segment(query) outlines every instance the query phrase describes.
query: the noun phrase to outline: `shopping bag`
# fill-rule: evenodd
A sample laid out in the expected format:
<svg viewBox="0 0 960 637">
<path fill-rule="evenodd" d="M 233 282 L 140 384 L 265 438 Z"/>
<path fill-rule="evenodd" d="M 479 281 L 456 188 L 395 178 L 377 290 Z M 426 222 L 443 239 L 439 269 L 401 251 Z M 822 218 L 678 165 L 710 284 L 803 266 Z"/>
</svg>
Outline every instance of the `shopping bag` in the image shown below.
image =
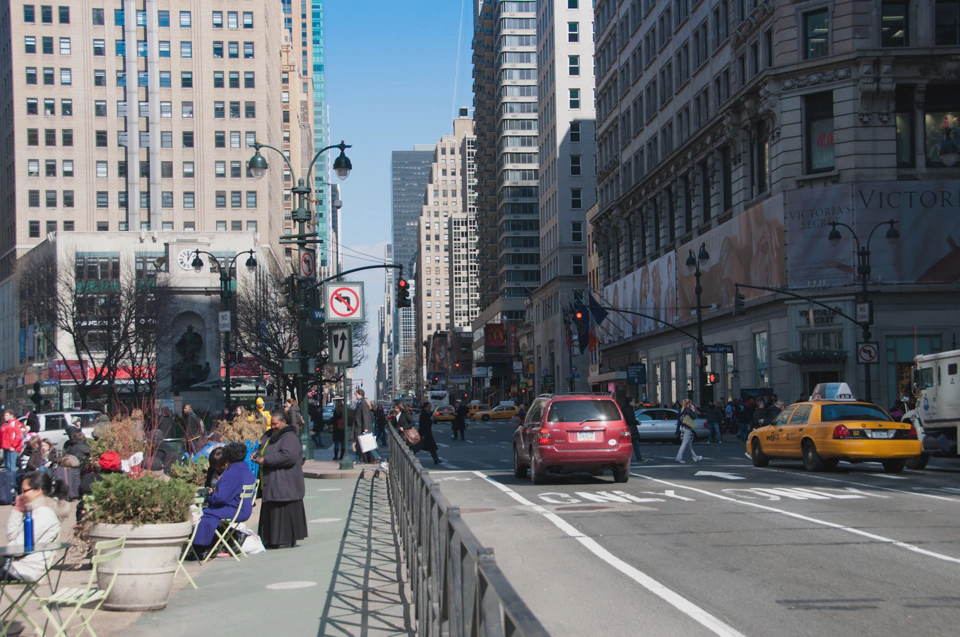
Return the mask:
<svg viewBox="0 0 960 637">
<path fill-rule="evenodd" d="M 358 438 L 359 444 L 360 444 L 361 452 L 369 452 L 377 449 L 377 444 L 373 432 L 362 433 Z"/>
<path fill-rule="evenodd" d="M 408 444 L 412 446 L 416 444 L 420 441 L 420 433 L 415 429 L 412 428 L 404 430 L 403 435 Z"/>
</svg>

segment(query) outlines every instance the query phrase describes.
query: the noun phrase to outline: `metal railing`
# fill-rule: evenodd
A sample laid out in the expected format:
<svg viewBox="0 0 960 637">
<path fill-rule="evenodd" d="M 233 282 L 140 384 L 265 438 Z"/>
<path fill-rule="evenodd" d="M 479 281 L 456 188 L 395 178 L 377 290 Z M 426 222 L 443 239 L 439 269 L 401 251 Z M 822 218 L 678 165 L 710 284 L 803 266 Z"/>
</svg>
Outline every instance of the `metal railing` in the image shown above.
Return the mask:
<svg viewBox="0 0 960 637">
<path fill-rule="evenodd" d="M 405 441 L 393 427 L 388 427 L 390 439 L 389 464 L 389 483 L 392 509 L 412 593 L 418 634 L 423 637 L 532 637 L 549 635 L 517 593 L 495 562 L 493 549 L 482 547 L 461 516 L 459 507 L 452 506 L 441 492 L 438 484 L 410 451 Z"/>
</svg>

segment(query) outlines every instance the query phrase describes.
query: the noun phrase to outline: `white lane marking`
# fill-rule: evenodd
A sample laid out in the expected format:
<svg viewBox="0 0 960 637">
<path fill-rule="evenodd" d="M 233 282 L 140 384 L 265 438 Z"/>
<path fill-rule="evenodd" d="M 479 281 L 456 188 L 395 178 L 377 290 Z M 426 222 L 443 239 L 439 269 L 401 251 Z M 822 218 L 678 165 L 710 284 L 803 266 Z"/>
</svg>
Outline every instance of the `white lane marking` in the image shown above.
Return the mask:
<svg viewBox="0 0 960 637">
<path fill-rule="evenodd" d="M 508 487 L 493 480 L 481 472 L 474 473 L 520 503 L 531 508 L 542 515 L 569 536 L 576 539 L 587 549 L 605 562 L 699 623 L 715 634 L 724 637 L 745 637 L 743 634 L 659 582 L 617 557 L 601 546 L 594 540 L 586 536 L 559 516 L 524 498 Z"/>
<path fill-rule="evenodd" d="M 958 499 L 926 493 L 916 493 L 895 488 L 878 486 L 875 484 L 860 483 L 841 479 L 828 477 L 823 475 L 807 473 L 801 474 L 784 470 L 769 468 L 754 468 L 758 471 L 779 473 L 797 476 L 798 475 L 817 480 L 847 484 L 870 488 L 870 489 L 888 491 L 909 495 L 917 495 L 934 499 L 955 502 L 960 502 Z"/>
<path fill-rule="evenodd" d="M 311 523 L 326 523 L 337 522 L 341 520 L 341 518 L 319 518 L 321 519 L 316 519 L 308 521 Z"/>
<path fill-rule="evenodd" d="M 874 540 L 880 543 L 889 544 L 931 557 L 953 563 L 960 564 L 960 559 L 926 550 L 914 545 L 846 526 L 761 504 L 753 502 L 741 500 L 700 489 L 670 482 L 631 472 L 631 475 L 676 488 L 689 490 L 718 499 L 771 512 L 777 513 L 797 519 L 857 535 Z"/>
<path fill-rule="evenodd" d="M 272 590 L 287 590 L 305 588 L 313 587 L 319 585 L 315 582 L 303 581 L 293 581 L 291 582 L 284 582 L 267 585 L 265 588 Z"/>
<path fill-rule="evenodd" d="M 878 477 L 887 479 L 898 480 L 908 480 L 909 478 L 902 476 L 883 473 L 864 473 L 863 476 L 874 477 Z"/>
<path fill-rule="evenodd" d="M 450 446 L 450 445 L 442 443 L 436 442 L 437 446 L 443 448 L 449 448 Z"/>
<path fill-rule="evenodd" d="M 512 464 L 512 460 L 508 459 L 500 459 L 499 462 L 508 464 Z"/>
<path fill-rule="evenodd" d="M 724 479 L 729 480 L 745 480 L 745 478 L 733 473 L 729 473 L 708 471 L 699 471 L 694 474 L 696 476 L 702 476 L 715 477 Z"/>
</svg>

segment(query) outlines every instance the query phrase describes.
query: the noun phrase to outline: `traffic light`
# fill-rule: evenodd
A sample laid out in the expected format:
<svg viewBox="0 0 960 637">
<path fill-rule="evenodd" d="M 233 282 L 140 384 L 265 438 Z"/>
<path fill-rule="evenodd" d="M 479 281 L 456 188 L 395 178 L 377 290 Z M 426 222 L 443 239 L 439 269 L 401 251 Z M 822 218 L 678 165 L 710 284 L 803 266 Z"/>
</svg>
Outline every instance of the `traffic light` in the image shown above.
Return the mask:
<svg viewBox="0 0 960 637">
<path fill-rule="evenodd" d="M 405 279 L 401 278 L 397 280 L 396 301 L 396 307 L 398 308 L 411 307 L 411 302 L 409 298 L 409 284 Z"/>
<path fill-rule="evenodd" d="M 584 311 L 579 307 L 573 311 L 573 318 L 578 334 L 582 333 L 584 328 Z"/>
<path fill-rule="evenodd" d="M 717 383 L 718 379 L 718 374 L 716 373 L 708 373 L 706 377 L 708 386 L 709 385 L 713 385 Z"/>
<path fill-rule="evenodd" d="M 296 275 L 290 275 L 283 280 L 280 291 L 280 296 L 281 304 L 292 309 L 296 307 L 297 298 L 296 297 Z"/>
<path fill-rule="evenodd" d="M 741 316 L 746 314 L 745 303 L 745 295 L 739 292 L 739 285 L 735 289 L 735 315 Z"/>
</svg>

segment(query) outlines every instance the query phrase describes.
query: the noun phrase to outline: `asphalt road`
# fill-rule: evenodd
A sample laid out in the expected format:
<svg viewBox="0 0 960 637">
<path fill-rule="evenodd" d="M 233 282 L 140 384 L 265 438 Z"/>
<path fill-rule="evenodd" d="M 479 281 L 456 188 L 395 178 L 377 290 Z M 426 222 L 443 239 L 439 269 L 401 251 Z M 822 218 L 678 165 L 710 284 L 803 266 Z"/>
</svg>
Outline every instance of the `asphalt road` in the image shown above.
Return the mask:
<svg viewBox="0 0 960 637">
<path fill-rule="evenodd" d="M 878 464 L 841 464 L 835 472 L 805 473 L 800 462 L 774 462 L 766 469 L 754 468 L 734 436 L 721 445 L 698 445 L 702 463 L 674 464 L 677 445 L 653 443 L 642 447 L 646 463 L 634 463 L 628 484 L 614 484 L 611 475 L 553 477 L 542 487 L 512 476 L 512 427 L 507 423 L 469 423 L 466 442 L 450 440 L 446 424 L 434 427 L 444 463 L 436 468 L 425 453 L 419 455 L 484 546 L 492 547 L 499 565 L 545 627 L 556 637 L 603 633 L 667 636 L 728 635 L 955 635 L 960 629 L 960 461 L 933 459 L 926 470 L 887 475 Z"/>
</svg>

